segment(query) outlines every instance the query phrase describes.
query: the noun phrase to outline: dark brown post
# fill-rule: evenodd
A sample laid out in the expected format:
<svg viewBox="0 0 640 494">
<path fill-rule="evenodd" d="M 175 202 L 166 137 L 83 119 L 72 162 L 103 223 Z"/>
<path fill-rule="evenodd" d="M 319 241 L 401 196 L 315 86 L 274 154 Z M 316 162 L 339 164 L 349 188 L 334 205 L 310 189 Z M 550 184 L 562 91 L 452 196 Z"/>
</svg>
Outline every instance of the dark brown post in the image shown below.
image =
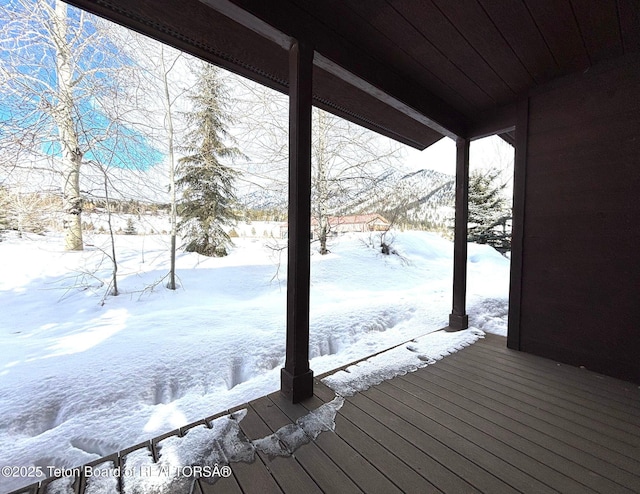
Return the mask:
<svg viewBox="0 0 640 494">
<path fill-rule="evenodd" d="M 287 318 L 286 359 L 285 366 L 281 371 L 281 393 L 294 403 L 301 401 L 313 395 L 313 373 L 309 367 L 309 321 L 311 198 L 311 124 L 313 51 L 311 47 L 296 41 L 290 49 L 289 60 L 290 85 L 289 144 L 289 185 L 288 230 L 287 307 Z"/>
<path fill-rule="evenodd" d="M 469 152 L 470 140 L 459 137 L 456 141 L 457 150 L 456 161 L 456 191 L 454 237 L 454 261 L 453 284 L 453 310 L 449 317 L 449 330 L 461 330 L 469 327 L 466 309 L 467 249 L 468 205 L 469 171 Z"/>
<path fill-rule="evenodd" d="M 526 178 L 528 134 L 528 121 L 529 99 L 526 98 L 518 103 L 518 113 L 516 127 L 516 137 L 514 169 L 513 208 L 511 265 L 509 303 L 508 329 L 507 346 L 512 349 L 520 350 L 520 327 L 522 284 L 522 267 L 523 263 L 525 206 L 526 196 Z"/>
</svg>

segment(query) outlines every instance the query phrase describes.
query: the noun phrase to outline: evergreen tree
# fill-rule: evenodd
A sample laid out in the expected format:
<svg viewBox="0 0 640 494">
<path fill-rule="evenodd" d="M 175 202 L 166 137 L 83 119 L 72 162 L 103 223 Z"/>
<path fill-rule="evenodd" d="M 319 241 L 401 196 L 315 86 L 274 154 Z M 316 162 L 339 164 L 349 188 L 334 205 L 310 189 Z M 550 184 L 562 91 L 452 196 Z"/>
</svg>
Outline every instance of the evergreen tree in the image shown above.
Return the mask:
<svg viewBox="0 0 640 494">
<path fill-rule="evenodd" d="M 469 206 L 468 229 L 468 241 L 483 244 L 488 244 L 503 253 L 511 249 L 511 235 L 510 228 L 507 228 L 507 223 L 511 218 L 511 211 L 508 205 L 508 199 L 504 194 L 505 184 L 499 183 L 500 171 L 493 169 L 485 172 L 475 172 L 471 174 L 469 181 Z"/>
<path fill-rule="evenodd" d="M 133 220 L 130 216 L 127 220 L 126 227 L 124 231 L 124 234 L 129 235 L 136 235 L 137 233 Z"/>
<path fill-rule="evenodd" d="M 228 99 L 216 68 L 206 63 L 200 71 L 194 92 L 190 97 L 193 104 L 193 111 L 187 115 L 188 123 L 193 127 L 186 150 L 188 154 L 179 160 L 176 185 L 182 192 L 180 211 L 181 220 L 178 229 L 184 234 L 187 252 L 195 252 L 208 256 L 225 256 L 232 242 L 224 227 L 233 224 L 238 217 L 234 209 L 236 202 L 234 183 L 237 172 L 220 161 L 242 155 L 237 148 L 227 146 L 223 140 L 231 140 L 225 126 L 231 121 L 225 110 L 225 104 Z"/>
</svg>

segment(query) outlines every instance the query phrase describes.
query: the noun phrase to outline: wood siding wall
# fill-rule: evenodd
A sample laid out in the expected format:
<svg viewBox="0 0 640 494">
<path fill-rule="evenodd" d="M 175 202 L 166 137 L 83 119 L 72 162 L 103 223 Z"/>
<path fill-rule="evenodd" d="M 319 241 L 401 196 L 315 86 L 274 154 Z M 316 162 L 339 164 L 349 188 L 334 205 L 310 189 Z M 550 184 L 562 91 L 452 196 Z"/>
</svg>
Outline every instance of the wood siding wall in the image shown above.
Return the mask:
<svg viewBox="0 0 640 494">
<path fill-rule="evenodd" d="M 640 383 L 640 61 L 636 57 L 592 69 L 588 72 L 559 81 L 530 96 L 526 172 L 526 201 L 524 209 L 524 235 L 522 251 L 521 308 L 519 323 L 519 346 L 522 350 Z"/>
</svg>

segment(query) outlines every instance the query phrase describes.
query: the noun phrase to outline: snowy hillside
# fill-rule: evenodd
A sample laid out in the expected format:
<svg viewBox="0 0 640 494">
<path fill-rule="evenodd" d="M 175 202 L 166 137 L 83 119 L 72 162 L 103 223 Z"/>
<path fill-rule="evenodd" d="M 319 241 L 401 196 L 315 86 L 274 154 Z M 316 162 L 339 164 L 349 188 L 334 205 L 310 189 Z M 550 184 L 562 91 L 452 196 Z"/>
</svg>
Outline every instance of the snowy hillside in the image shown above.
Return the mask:
<svg viewBox="0 0 640 494">
<path fill-rule="evenodd" d="M 384 202 L 383 209 L 390 218 L 395 217 L 395 224 L 404 224 L 414 227 L 435 230 L 444 230 L 450 225 L 454 212 L 455 190 L 455 177 L 432 170 L 424 169 L 404 175 L 396 181 L 392 190 Z"/>
<path fill-rule="evenodd" d="M 455 190 L 455 177 L 429 169 L 422 169 L 408 174 L 396 171 L 387 175 L 377 186 L 375 191 L 370 190 L 360 194 L 361 199 L 354 198 L 350 201 L 345 203 L 342 196 L 340 202 L 330 209 L 336 214 L 345 215 L 367 213 L 378 213 L 384 215 L 396 225 L 402 225 L 406 227 L 436 231 L 445 231 L 450 225 L 454 212 Z M 278 211 L 282 216 L 286 215 L 287 194 L 285 189 L 279 192 L 274 189 L 259 189 L 240 196 L 240 200 L 245 208 L 264 211 Z"/>
<path fill-rule="evenodd" d="M 0 346 L 0 465 L 73 467 L 278 389 L 280 369 L 284 362 L 286 275 L 286 251 L 274 250 L 273 239 L 239 238 L 229 257 L 215 259 L 180 252 L 177 261 L 180 289 L 172 293 L 163 286 L 168 264 L 168 238 L 159 235 L 117 235 L 120 297 L 105 296 L 110 267 L 103 252 L 107 245 L 106 236 L 94 234 L 85 252 L 64 253 L 60 236 L 35 236 L 22 240 L 11 237 L 0 243 L 1 272 L 0 285 Z M 330 247 L 331 255 L 312 255 L 311 300 L 311 366 L 316 375 L 446 326 L 451 302 L 452 244 L 428 232 L 396 233 L 394 245 L 400 255 L 384 256 L 370 245 L 370 235 L 338 237 Z M 505 332 L 509 261 L 487 246 L 469 245 L 469 304 L 472 324 L 486 331 Z M 0 493 L 38 480 L 33 478 L 0 479 Z"/>
</svg>

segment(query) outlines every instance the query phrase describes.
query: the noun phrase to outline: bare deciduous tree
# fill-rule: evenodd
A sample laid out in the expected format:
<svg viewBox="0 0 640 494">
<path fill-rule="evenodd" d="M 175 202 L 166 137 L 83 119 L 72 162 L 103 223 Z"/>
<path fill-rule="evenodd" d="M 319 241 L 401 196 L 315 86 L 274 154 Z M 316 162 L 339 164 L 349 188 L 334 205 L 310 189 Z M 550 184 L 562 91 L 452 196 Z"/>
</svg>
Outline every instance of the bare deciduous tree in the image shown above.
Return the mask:
<svg viewBox="0 0 640 494">
<path fill-rule="evenodd" d="M 17 168 L 40 167 L 47 173 L 55 172 L 61 176 L 65 239 L 65 250 L 83 250 L 81 217 L 83 206 L 81 188 L 81 171 L 83 163 L 88 160 L 100 161 L 103 150 L 130 151 L 129 155 L 138 154 L 127 141 L 140 142 L 139 133 L 126 121 L 116 120 L 130 113 L 123 105 L 136 95 L 129 88 L 136 87 L 132 61 L 120 53 L 115 44 L 119 29 L 82 11 L 69 7 L 60 0 L 13 0 L 0 11 L 0 100 L 2 128 L 0 143 L 3 151 L 1 164 L 8 175 Z M 118 166 L 123 166 L 127 159 L 120 156 Z"/>
<path fill-rule="evenodd" d="M 385 194 L 385 179 L 398 165 L 401 155 L 400 145 L 373 132 L 314 107 L 312 117 L 312 215 L 314 219 L 314 235 L 320 242 L 319 253 L 328 254 L 327 239 L 331 232 L 330 216 L 362 212 L 362 204 L 371 204 L 371 196 Z M 238 111 L 242 125 L 242 141 L 251 143 L 244 151 L 252 158 L 253 176 L 252 184 L 279 191 L 286 198 L 286 183 L 288 131 L 287 98 L 268 89 L 244 82 L 242 86 L 242 102 Z"/>
<path fill-rule="evenodd" d="M 176 290 L 177 211 L 176 171 L 180 142 L 184 139 L 186 125 L 182 117 L 188 101 L 187 95 L 195 83 L 195 79 L 189 67 L 197 62 L 190 56 L 141 35 L 132 35 L 132 43 L 128 48 L 132 56 L 136 56 L 141 78 L 145 81 L 144 99 L 149 121 L 159 122 L 152 133 L 155 146 L 165 151 L 167 174 L 163 183 L 168 185 L 170 210 L 170 264 L 167 287 Z M 167 192 L 163 190 L 162 197 Z"/>
<path fill-rule="evenodd" d="M 181 53 L 168 54 L 169 60 L 165 59 L 165 48 L 161 44 L 160 53 L 159 75 L 161 79 L 164 95 L 163 104 L 165 116 L 165 124 L 167 135 L 167 141 L 169 168 L 170 208 L 170 262 L 169 279 L 167 287 L 172 290 L 176 290 L 176 260 L 177 238 L 177 203 L 176 180 L 176 168 L 175 145 L 176 132 L 174 126 L 174 109 L 176 98 L 186 92 L 178 90 L 178 95 L 173 97 L 171 95 L 170 83 L 169 79 L 171 71 L 175 68 L 182 55 Z"/>
</svg>

